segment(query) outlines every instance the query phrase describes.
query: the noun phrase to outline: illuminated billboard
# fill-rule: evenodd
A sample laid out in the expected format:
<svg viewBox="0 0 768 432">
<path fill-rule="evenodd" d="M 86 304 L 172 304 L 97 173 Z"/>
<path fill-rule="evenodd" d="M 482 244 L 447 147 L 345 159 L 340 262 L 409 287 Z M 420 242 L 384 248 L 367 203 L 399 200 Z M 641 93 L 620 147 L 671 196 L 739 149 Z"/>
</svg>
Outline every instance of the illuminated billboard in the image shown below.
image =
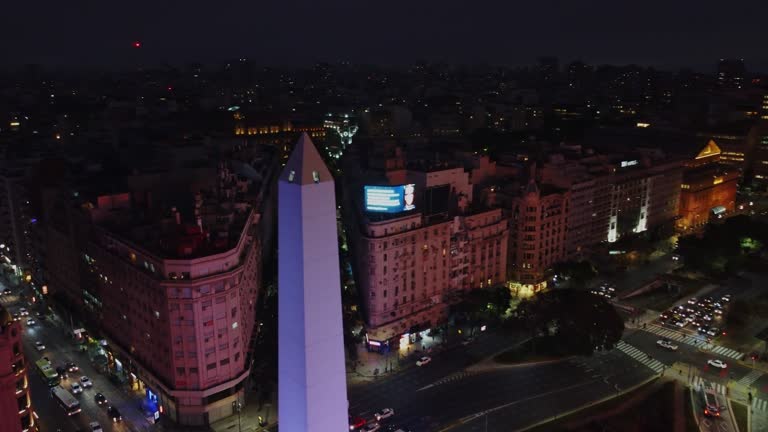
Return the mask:
<svg viewBox="0 0 768 432">
<path fill-rule="evenodd" d="M 365 209 L 369 212 L 396 213 L 415 209 L 414 200 L 415 184 L 407 184 L 398 186 L 364 186 Z"/>
</svg>

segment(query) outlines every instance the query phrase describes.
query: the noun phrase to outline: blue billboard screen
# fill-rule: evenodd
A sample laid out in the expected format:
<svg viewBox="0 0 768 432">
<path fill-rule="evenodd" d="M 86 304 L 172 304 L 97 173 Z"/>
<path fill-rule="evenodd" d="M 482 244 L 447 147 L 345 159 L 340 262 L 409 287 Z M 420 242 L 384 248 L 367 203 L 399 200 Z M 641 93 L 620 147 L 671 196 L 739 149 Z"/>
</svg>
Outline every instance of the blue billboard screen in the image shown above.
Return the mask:
<svg viewBox="0 0 768 432">
<path fill-rule="evenodd" d="M 413 184 L 396 186 L 364 186 L 365 208 L 367 212 L 398 213 L 415 209 L 414 200 L 414 196 L 415 188 Z"/>
</svg>

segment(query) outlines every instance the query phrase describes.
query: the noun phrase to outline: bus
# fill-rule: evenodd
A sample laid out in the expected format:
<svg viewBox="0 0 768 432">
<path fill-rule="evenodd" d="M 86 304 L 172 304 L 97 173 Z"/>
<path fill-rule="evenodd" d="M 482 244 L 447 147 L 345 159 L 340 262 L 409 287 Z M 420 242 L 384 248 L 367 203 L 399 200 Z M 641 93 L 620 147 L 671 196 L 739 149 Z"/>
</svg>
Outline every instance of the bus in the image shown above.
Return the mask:
<svg viewBox="0 0 768 432">
<path fill-rule="evenodd" d="M 56 386 L 51 389 L 51 393 L 58 403 L 66 412 L 68 416 L 72 416 L 81 412 L 80 404 L 78 400 L 67 390 L 60 386 Z"/>
<path fill-rule="evenodd" d="M 53 367 L 49 360 L 42 358 L 36 362 L 36 366 L 42 378 L 45 380 L 49 387 L 53 387 L 59 385 L 61 381 L 61 377 L 59 375 Z"/>
</svg>

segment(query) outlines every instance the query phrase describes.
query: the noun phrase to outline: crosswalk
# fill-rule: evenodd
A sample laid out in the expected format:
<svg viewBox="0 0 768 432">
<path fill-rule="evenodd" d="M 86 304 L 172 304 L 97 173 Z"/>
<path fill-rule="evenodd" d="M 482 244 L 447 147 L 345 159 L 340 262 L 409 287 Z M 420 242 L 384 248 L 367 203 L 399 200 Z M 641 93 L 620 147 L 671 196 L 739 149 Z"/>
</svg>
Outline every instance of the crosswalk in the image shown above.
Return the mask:
<svg viewBox="0 0 768 432">
<path fill-rule="evenodd" d="M 667 367 L 657 360 L 651 358 L 648 354 L 643 352 L 635 347 L 623 341 L 619 341 L 616 346 L 620 350 L 637 361 L 646 366 L 657 373 L 661 372 Z"/>
<path fill-rule="evenodd" d="M 752 370 L 751 372 L 744 376 L 739 380 L 738 379 L 738 383 L 743 385 L 745 386 L 749 386 L 763 375 L 763 372 L 759 370 Z"/>
<path fill-rule="evenodd" d="M 709 385 L 718 393 L 724 395 L 726 394 L 726 385 L 709 381 Z M 704 378 L 700 377 L 696 377 L 693 384 L 694 388 L 699 389 L 703 387 L 705 382 L 708 382 Z"/>
<path fill-rule="evenodd" d="M 464 371 L 455 373 L 441 379 L 433 383 L 419 389 L 416 391 L 421 391 L 429 389 L 434 387 L 463 379 L 476 374 L 477 372 Z"/>
<path fill-rule="evenodd" d="M 753 398 L 752 405 L 753 410 L 766 411 L 768 411 L 768 401 L 758 398 Z"/>
<path fill-rule="evenodd" d="M 676 331 L 655 325 L 649 325 L 645 330 L 666 338 L 672 340 L 706 350 L 724 357 L 739 360 L 743 358 L 744 354 L 736 350 L 704 342 L 698 336 L 689 335 Z"/>
</svg>

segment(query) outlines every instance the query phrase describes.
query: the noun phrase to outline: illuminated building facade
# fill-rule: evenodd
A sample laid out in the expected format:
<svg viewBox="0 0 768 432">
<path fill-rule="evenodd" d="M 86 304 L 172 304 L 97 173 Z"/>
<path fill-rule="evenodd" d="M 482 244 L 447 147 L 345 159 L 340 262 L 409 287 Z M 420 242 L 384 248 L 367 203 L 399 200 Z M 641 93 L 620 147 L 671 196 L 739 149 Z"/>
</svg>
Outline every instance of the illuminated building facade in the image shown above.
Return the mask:
<svg viewBox="0 0 768 432">
<path fill-rule="evenodd" d="M 157 204 L 164 202 L 163 188 L 155 183 L 148 185 L 158 201 L 151 201 L 145 190 L 104 194 L 81 193 L 62 198 L 52 213 L 48 236 L 50 292 L 78 316 L 86 329 L 96 331 L 105 338 L 104 350 L 111 372 L 123 377 L 137 390 L 145 390 L 147 407 L 181 425 L 206 425 L 231 415 L 238 403 L 244 403 L 244 393 L 253 361 L 252 343 L 256 320 L 255 309 L 261 287 L 262 238 L 260 222 L 268 217 L 264 206 L 272 183 L 251 181 L 235 164 L 221 162 L 208 179 L 198 178 L 200 184 L 186 185 L 187 189 L 172 189 L 167 197 L 188 197 L 189 201 L 178 199 L 179 208 Z M 276 165 L 264 164 L 256 178 L 271 179 Z"/>
<path fill-rule="evenodd" d="M 679 217 L 677 227 L 682 230 L 696 228 L 707 223 L 713 218 L 722 218 L 734 212 L 736 205 L 736 191 L 741 176 L 739 170 L 719 163 L 722 152 L 714 140 L 710 140 L 693 160 L 687 161 L 681 186 Z"/>
<path fill-rule="evenodd" d="M 338 250 L 337 213 L 334 179 L 308 136 L 304 133 L 298 140 L 278 182 L 278 243 L 279 247 L 278 268 L 279 285 L 278 328 L 278 402 L 280 429 L 289 432 L 317 432 L 348 430 L 345 357 L 343 338 L 340 272 Z"/>
<path fill-rule="evenodd" d="M 23 353 L 21 336 L 22 332 L 21 324 L 13 320 L 10 313 L 0 304 L 0 430 L 4 432 L 32 432 L 37 431 L 37 427 L 29 393 L 28 372 L 29 365 Z"/>
</svg>

